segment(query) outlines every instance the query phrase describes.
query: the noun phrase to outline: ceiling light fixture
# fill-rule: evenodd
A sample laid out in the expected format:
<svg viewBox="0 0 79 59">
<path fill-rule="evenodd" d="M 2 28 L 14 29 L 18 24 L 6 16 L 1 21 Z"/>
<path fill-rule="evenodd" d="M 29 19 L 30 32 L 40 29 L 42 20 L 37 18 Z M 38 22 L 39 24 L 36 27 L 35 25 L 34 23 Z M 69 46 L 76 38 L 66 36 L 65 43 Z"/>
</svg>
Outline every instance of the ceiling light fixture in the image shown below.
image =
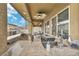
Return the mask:
<svg viewBox="0 0 79 59">
<path fill-rule="evenodd" d="M 34 17 L 34 19 L 44 19 L 46 16 L 45 12 L 38 12 Z"/>
<path fill-rule="evenodd" d="M 26 12 L 23 12 L 23 14 L 26 14 Z"/>
</svg>

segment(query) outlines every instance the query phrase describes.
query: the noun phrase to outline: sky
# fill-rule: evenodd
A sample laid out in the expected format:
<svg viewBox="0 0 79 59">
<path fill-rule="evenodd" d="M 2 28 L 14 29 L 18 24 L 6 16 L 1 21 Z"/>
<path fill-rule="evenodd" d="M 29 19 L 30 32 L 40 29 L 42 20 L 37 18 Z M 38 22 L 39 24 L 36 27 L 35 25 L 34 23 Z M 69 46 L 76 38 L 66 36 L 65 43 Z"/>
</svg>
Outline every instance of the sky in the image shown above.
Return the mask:
<svg viewBox="0 0 79 59">
<path fill-rule="evenodd" d="M 8 22 L 7 20 L 8 24 L 13 24 L 18 26 L 25 27 L 28 23 L 28 21 L 24 21 L 26 20 L 13 8 L 10 4 L 7 4 L 7 14 Z"/>
</svg>

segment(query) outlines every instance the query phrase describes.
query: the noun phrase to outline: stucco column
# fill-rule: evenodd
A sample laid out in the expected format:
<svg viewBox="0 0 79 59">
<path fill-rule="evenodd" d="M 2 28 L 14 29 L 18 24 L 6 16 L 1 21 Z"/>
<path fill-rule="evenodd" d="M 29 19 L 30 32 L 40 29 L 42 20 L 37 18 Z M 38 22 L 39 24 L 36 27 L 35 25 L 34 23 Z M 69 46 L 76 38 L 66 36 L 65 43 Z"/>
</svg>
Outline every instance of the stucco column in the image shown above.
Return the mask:
<svg viewBox="0 0 79 59">
<path fill-rule="evenodd" d="M 31 35 L 32 33 L 32 28 L 33 26 L 31 22 L 29 22 L 28 28 Z"/>
<path fill-rule="evenodd" d="M 79 40 L 79 4 L 71 4 L 70 7 L 70 36 L 72 39 L 73 40 Z"/>
<path fill-rule="evenodd" d="M 7 4 L 0 3 L 0 55 L 4 53 L 7 49 Z"/>
<path fill-rule="evenodd" d="M 31 22 L 29 22 L 29 25 L 27 27 L 28 30 L 30 35 L 29 36 L 29 41 L 31 41 L 31 40 L 32 28 L 33 26 Z"/>
</svg>

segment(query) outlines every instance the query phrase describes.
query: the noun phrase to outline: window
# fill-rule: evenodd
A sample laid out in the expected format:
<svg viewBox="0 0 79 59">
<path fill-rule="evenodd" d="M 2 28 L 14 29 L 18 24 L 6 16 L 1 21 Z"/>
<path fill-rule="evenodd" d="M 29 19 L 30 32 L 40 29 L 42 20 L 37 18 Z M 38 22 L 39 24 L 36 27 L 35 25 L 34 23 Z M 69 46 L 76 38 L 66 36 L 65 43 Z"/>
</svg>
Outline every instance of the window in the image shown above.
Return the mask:
<svg viewBox="0 0 79 59">
<path fill-rule="evenodd" d="M 69 18 L 68 13 L 69 15 L 68 10 L 69 12 L 68 8 L 59 14 L 58 15 L 58 25 L 57 23 L 58 27 L 58 35 L 63 37 L 63 39 L 68 39 L 69 33 Z"/>
<path fill-rule="evenodd" d="M 55 16 L 52 20 L 52 35 L 56 35 L 56 18 Z"/>
<path fill-rule="evenodd" d="M 48 20 L 45 24 L 45 33 L 49 34 L 49 22 Z"/>
<path fill-rule="evenodd" d="M 68 39 L 68 23 L 66 24 L 58 25 L 58 35 L 61 35 L 64 39 Z"/>
<path fill-rule="evenodd" d="M 47 23 L 47 27 L 49 24 L 49 20 Z"/>
<path fill-rule="evenodd" d="M 46 33 L 49 34 L 49 22 L 48 20 L 46 27 Z"/>
<path fill-rule="evenodd" d="M 63 21 L 68 20 L 68 9 L 65 10 L 59 14 L 58 15 L 58 22 L 62 22 Z"/>
<path fill-rule="evenodd" d="M 57 36 L 62 36 L 64 40 L 65 39 L 68 39 L 69 37 L 69 8 L 66 8 L 65 10 L 55 16 L 52 20 L 52 35 Z M 50 24 L 49 21 L 46 23 L 45 24 L 45 33 L 47 33 L 48 35 L 49 31 L 49 27 L 50 29 L 49 24 Z"/>
<path fill-rule="evenodd" d="M 45 34 L 46 32 L 46 22 L 45 24 Z"/>
</svg>

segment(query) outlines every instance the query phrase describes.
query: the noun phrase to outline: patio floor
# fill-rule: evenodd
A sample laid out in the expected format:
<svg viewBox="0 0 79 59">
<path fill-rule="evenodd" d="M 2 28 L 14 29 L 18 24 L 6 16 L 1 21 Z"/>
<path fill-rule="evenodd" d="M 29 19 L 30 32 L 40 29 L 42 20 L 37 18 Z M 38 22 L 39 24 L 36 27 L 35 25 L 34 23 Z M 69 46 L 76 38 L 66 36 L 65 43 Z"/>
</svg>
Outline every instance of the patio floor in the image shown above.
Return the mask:
<svg viewBox="0 0 79 59">
<path fill-rule="evenodd" d="M 19 56 L 17 55 L 22 56 L 79 56 L 79 50 L 78 49 L 74 49 L 70 47 L 61 47 L 63 48 L 55 47 L 51 48 L 50 51 L 47 51 L 43 46 L 40 39 L 36 40 L 33 41 L 33 42 L 25 40 L 22 40 L 18 41 L 12 46 L 11 53 L 12 56 Z"/>
</svg>

